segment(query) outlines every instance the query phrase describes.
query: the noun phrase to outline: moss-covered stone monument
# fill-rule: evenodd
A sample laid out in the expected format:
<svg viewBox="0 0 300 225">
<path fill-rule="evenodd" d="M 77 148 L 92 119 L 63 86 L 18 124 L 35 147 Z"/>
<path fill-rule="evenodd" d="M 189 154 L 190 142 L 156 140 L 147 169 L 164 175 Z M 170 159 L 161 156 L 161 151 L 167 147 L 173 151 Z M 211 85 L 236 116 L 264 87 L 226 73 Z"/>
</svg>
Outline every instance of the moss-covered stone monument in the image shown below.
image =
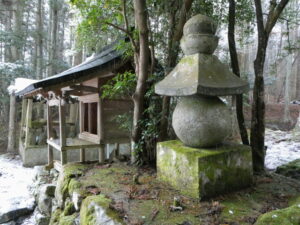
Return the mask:
<svg viewBox="0 0 300 225">
<path fill-rule="evenodd" d="M 211 18 L 201 15 L 195 15 L 185 25 L 183 31 L 184 35 L 181 41 L 181 47 L 185 55 L 169 75 L 155 86 L 155 92 L 160 95 L 175 96 L 180 96 L 180 100 L 174 111 L 172 124 L 175 132 L 180 141 L 173 141 L 158 143 L 157 150 L 157 160 L 158 178 L 169 183 L 184 194 L 196 198 L 206 198 L 245 187 L 250 185 L 252 181 L 252 165 L 251 150 L 249 146 L 238 144 L 223 144 L 224 140 L 229 134 L 231 125 L 230 112 L 227 106 L 218 96 L 235 95 L 248 91 L 248 83 L 235 76 L 216 56 L 212 55 L 218 44 L 218 38 L 215 34 L 217 26 Z"/>
</svg>

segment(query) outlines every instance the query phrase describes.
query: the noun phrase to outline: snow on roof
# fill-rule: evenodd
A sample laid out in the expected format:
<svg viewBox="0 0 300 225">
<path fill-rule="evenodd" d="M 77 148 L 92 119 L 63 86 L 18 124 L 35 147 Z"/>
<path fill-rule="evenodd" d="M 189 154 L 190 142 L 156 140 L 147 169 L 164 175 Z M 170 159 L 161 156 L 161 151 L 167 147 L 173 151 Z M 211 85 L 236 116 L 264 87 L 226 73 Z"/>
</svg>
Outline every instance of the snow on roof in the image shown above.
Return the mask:
<svg viewBox="0 0 300 225">
<path fill-rule="evenodd" d="M 29 79 L 25 78 L 16 78 L 14 84 L 10 85 L 7 89 L 10 95 L 11 94 L 14 92 L 15 92 L 15 93 L 20 91 L 24 89 L 30 85 L 37 82 L 38 80 Z"/>
</svg>

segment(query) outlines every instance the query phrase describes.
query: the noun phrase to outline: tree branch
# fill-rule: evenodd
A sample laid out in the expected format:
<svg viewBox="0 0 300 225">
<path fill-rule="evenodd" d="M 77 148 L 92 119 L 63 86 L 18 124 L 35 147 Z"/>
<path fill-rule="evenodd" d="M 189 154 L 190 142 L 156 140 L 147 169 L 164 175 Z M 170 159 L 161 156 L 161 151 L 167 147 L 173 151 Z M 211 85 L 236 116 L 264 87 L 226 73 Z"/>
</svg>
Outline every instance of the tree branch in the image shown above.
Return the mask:
<svg viewBox="0 0 300 225">
<path fill-rule="evenodd" d="M 290 0 L 281 0 L 276 6 L 273 11 L 269 13 L 269 16 L 267 21 L 265 30 L 267 34 L 271 34 L 270 33 L 277 21 L 280 15 L 289 1 Z"/>
</svg>

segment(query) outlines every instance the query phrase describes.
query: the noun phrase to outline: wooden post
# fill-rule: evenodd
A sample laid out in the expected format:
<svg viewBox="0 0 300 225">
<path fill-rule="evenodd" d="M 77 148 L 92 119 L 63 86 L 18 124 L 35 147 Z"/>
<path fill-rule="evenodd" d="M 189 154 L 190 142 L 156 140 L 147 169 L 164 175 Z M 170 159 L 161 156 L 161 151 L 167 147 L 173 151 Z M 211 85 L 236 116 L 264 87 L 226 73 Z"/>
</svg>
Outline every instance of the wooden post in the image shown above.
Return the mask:
<svg viewBox="0 0 300 225">
<path fill-rule="evenodd" d="M 21 145 L 23 145 L 22 140 L 23 137 L 26 137 L 24 136 L 23 135 L 25 131 L 24 129 L 25 125 L 26 112 L 27 106 L 27 99 L 23 98 L 22 101 L 22 108 L 21 117 L 20 128 L 19 143 Z"/>
<path fill-rule="evenodd" d="M 53 138 L 53 134 L 52 130 L 53 128 L 52 124 L 51 109 L 47 101 L 47 139 L 49 140 Z M 51 147 L 48 143 L 48 166 L 52 168 L 53 166 L 53 150 L 52 145 Z"/>
<path fill-rule="evenodd" d="M 115 146 L 115 157 L 118 158 L 119 158 L 120 154 L 120 152 L 119 148 L 120 144 L 118 143 L 116 143 Z"/>
<path fill-rule="evenodd" d="M 79 102 L 79 112 L 80 116 L 78 117 L 80 117 L 79 126 L 80 133 L 82 133 L 84 130 L 84 104 L 83 102 Z"/>
<path fill-rule="evenodd" d="M 81 163 L 85 162 L 85 150 L 86 149 L 82 148 L 80 150 L 80 161 Z"/>
<path fill-rule="evenodd" d="M 15 94 L 13 91 L 10 95 L 10 103 L 9 120 L 9 124 L 8 139 L 7 152 L 13 153 L 17 153 L 17 151 L 15 147 L 16 131 L 15 123 L 16 117 L 16 99 Z"/>
<path fill-rule="evenodd" d="M 33 101 L 32 99 L 28 99 L 27 101 L 27 105 L 26 120 L 25 137 L 25 148 L 27 148 L 30 144 L 31 135 L 29 131 L 29 128 L 31 128 L 32 116 L 32 107 Z"/>
<path fill-rule="evenodd" d="M 63 165 L 67 163 L 67 153 L 65 149 L 64 151 L 64 147 L 66 146 L 66 132 L 65 134 L 66 123 L 65 108 L 63 100 L 64 99 L 60 99 L 59 106 L 59 120 L 60 138 L 61 156 L 61 164 Z"/>
<path fill-rule="evenodd" d="M 99 139 L 100 144 L 99 153 L 99 161 L 100 163 L 104 163 L 105 159 L 105 152 L 104 135 L 104 108 L 103 101 L 101 95 L 101 83 L 100 78 L 98 82 L 99 92 L 98 108 L 97 113 L 98 125 L 97 127 Z"/>
<path fill-rule="evenodd" d="M 91 116 L 92 118 L 92 104 L 90 103 L 88 103 L 88 132 L 91 133 L 92 133 L 92 121 L 93 123 Z"/>
</svg>

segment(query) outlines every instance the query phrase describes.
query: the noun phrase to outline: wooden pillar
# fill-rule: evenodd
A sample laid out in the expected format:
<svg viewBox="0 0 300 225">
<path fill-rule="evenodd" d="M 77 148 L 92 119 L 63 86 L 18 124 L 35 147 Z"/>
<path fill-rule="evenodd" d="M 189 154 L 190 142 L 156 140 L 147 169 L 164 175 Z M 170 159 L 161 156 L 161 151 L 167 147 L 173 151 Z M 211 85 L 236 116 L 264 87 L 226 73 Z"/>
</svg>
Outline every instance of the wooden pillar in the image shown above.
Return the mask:
<svg viewBox="0 0 300 225">
<path fill-rule="evenodd" d="M 65 106 L 63 101 L 65 100 L 61 99 L 60 98 L 59 107 L 59 122 L 60 138 L 61 156 L 61 164 L 63 165 L 67 163 L 67 153 L 65 149 L 64 148 L 66 145 L 66 134 L 65 130 L 66 126 Z"/>
<path fill-rule="evenodd" d="M 27 102 L 26 120 L 25 137 L 25 148 L 26 148 L 30 145 L 31 133 L 29 132 L 29 128 L 31 128 L 32 118 L 32 107 L 33 101 L 32 99 L 28 99 Z"/>
<path fill-rule="evenodd" d="M 79 102 L 79 111 L 80 117 L 79 115 L 80 119 L 79 124 L 79 130 L 81 134 L 84 130 L 84 114 L 85 116 L 84 111 L 84 104 L 83 102 Z"/>
<path fill-rule="evenodd" d="M 13 153 L 17 153 L 17 151 L 15 147 L 16 131 L 15 121 L 16 119 L 16 99 L 15 94 L 13 91 L 10 95 L 10 102 L 9 119 L 9 126 L 8 137 L 7 152 Z"/>
<path fill-rule="evenodd" d="M 23 137 L 25 137 L 24 132 L 25 134 L 25 129 L 24 131 L 25 125 L 26 112 L 27 106 L 27 99 L 23 98 L 22 101 L 22 106 L 21 117 L 20 128 L 19 143 L 21 145 L 23 145 L 22 140 Z"/>
<path fill-rule="evenodd" d="M 85 150 L 86 149 L 82 148 L 80 150 L 80 162 L 83 162 L 81 163 L 85 162 Z"/>
<path fill-rule="evenodd" d="M 92 133 L 92 123 L 93 121 L 91 117 L 92 117 L 92 104 L 90 103 L 88 103 L 88 132 L 91 133 Z"/>
<path fill-rule="evenodd" d="M 120 144 L 118 143 L 116 143 L 115 146 L 115 156 L 117 159 L 120 155 L 120 153 L 119 150 L 120 152 L 119 148 Z"/>
<path fill-rule="evenodd" d="M 99 91 L 98 109 L 97 111 L 98 127 L 97 125 L 98 130 L 99 142 L 100 142 L 99 155 L 99 161 L 100 163 L 104 163 L 105 159 L 105 151 L 104 134 L 104 108 L 103 101 L 101 95 L 101 91 Z M 99 90 L 101 90 L 101 85 L 100 78 L 98 84 Z"/>
<path fill-rule="evenodd" d="M 51 109 L 48 102 L 47 103 L 47 139 L 50 140 L 53 138 L 53 127 L 52 120 Z M 53 147 L 48 144 L 48 166 L 52 168 L 53 166 L 53 159 L 54 161 L 53 154 Z"/>
</svg>

